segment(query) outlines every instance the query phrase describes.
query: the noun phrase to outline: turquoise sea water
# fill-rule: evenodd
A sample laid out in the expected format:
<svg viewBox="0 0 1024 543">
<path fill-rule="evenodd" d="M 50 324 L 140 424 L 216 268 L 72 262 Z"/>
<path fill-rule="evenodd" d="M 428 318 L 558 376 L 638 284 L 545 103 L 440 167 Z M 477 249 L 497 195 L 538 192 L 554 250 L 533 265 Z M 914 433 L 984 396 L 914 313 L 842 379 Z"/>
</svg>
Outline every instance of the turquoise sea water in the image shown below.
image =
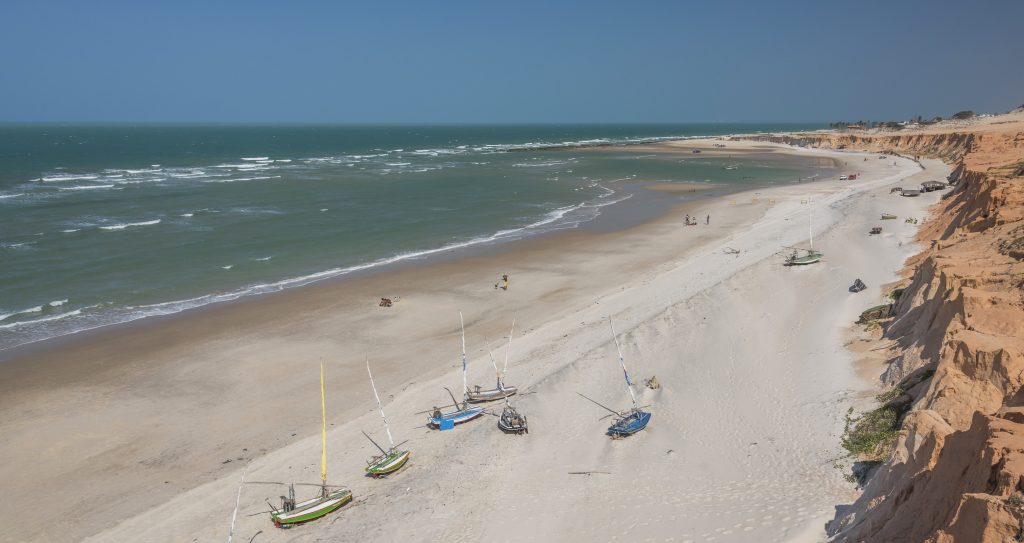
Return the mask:
<svg viewBox="0 0 1024 543">
<path fill-rule="evenodd" d="M 746 184 L 791 180 L 810 171 L 810 165 L 747 163 L 728 170 L 720 158 L 658 156 L 635 151 L 604 150 L 594 145 L 745 132 L 814 129 L 816 125 L 354 126 L 9 125 L 0 127 L 0 349 L 78 331 L 276 290 L 409 258 L 421 258 L 450 248 L 505 241 L 583 224 L 629 194 L 617 189 L 621 181 L 705 181 Z"/>
</svg>

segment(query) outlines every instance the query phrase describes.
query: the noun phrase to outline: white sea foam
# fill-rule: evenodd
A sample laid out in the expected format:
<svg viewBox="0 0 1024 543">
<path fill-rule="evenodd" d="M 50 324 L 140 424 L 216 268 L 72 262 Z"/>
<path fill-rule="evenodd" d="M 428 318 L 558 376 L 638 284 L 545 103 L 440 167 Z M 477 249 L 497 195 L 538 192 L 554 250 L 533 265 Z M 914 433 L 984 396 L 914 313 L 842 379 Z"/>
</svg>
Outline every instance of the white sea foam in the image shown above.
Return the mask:
<svg viewBox="0 0 1024 543">
<path fill-rule="evenodd" d="M 68 299 L 65 299 L 61 300 L 57 300 L 49 302 L 48 305 L 52 307 L 56 307 L 61 306 L 65 304 L 69 301 Z"/>
<path fill-rule="evenodd" d="M 6 324 L 0 324 L 0 329 L 8 329 L 34 325 L 45 322 L 53 321 L 62 319 L 81 314 L 81 309 L 77 309 L 69 312 L 43 317 L 36 319 L 23 321 L 19 321 Z"/>
<path fill-rule="evenodd" d="M 206 183 L 225 183 L 240 182 L 249 181 L 264 180 L 282 178 L 278 175 L 276 176 L 264 176 L 248 177 L 234 178 L 220 179 L 212 180 L 214 179 L 203 181 Z"/>
<path fill-rule="evenodd" d="M 14 316 L 23 315 L 42 312 L 44 306 L 36 306 L 31 308 L 21 310 L 17 310 L 9 313 L 4 314 L 0 314 L 0 322 Z"/>
<path fill-rule="evenodd" d="M 0 199 L 6 199 L 18 197 L 24 195 L 24 193 L 15 193 L 13 194 L 0 194 Z"/>
<path fill-rule="evenodd" d="M 161 219 L 156 219 L 154 220 L 131 223 L 122 223 L 114 225 L 106 226 L 102 226 L 98 228 L 106 230 L 121 230 L 132 227 L 151 225 L 159 224 L 161 221 Z"/>
<path fill-rule="evenodd" d="M 42 181 L 47 182 L 60 182 L 82 180 L 95 180 L 99 177 L 95 175 L 74 175 L 68 174 L 66 175 L 60 175 L 46 176 L 42 177 Z"/>
<path fill-rule="evenodd" d="M 265 161 L 269 160 L 269 157 L 244 157 L 240 159 L 246 161 Z"/>
<path fill-rule="evenodd" d="M 77 229 L 66 229 L 60 231 L 63 233 L 70 233 L 77 232 L 81 229 Z"/>
<path fill-rule="evenodd" d="M 233 268 L 233 265 L 226 265 L 221 267 L 222 269 L 229 270 Z"/>
<path fill-rule="evenodd" d="M 190 217 L 193 217 L 195 215 L 192 213 L 184 213 L 179 216 L 183 217 L 188 218 Z"/>
<path fill-rule="evenodd" d="M 260 262 L 268 261 L 273 257 L 271 256 L 265 256 L 267 257 L 262 257 L 254 259 L 257 261 L 262 261 Z"/>
<path fill-rule="evenodd" d="M 111 184 L 107 185 L 89 185 L 77 186 L 63 187 L 59 187 L 59 190 L 66 190 L 64 191 L 73 190 L 84 190 L 103 189 L 107 189 L 112 188 L 116 185 Z"/>
</svg>

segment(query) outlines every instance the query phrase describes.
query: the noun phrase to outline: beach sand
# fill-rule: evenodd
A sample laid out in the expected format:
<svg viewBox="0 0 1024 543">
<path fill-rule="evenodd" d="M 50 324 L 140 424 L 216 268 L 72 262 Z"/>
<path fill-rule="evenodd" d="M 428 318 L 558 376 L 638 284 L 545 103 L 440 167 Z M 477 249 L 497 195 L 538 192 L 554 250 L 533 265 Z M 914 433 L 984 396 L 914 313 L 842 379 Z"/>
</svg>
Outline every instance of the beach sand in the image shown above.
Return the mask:
<svg viewBox="0 0 1024 543">
<path fill-rule="evenodd" d="M 248 481 L 319 481 L 318 361 L 326 361 L 329 481 L 352 487 L 357 504 L 318 522 L 287 531 L 274 529 L 264 512 L 286 489 L 274 485 L 243 486 L 235 540 L 280 541 L 430 540 L 727 541 L 820 540 L 834 504 L 850 500 L 854 488 L 834 465 L 845 409 L 872 388 L 855 370 L 845 334 L 861 309 L 881 302 L 882 290 L 914 249 L 915 226 L 903 223 L 904 215 L 921 218 L 938 193 L 908 199 L 889 194 L 889 187 L 943 177 L 948 168 L 934 161 L 876 160 L 873 156 L 729 141 L 729 148 L 799 152 L 843 163 L 861 179 L 792 184 L 683 204 L 655 221 L 613 232 L 580 230 L 507 244 L 482 254 L 308 287 L 45 344 L 0 364 L 0 455 L 1 505 L 21 520 L 0 533 L 1 541 L 204 541 L 226 538 L 243 467 Z M 458 317 L 465 312 L 470 384 L 493 384 L 489 348 L 501 364 L 511 320 L 517 321 L 506 381 L 527 392 L 514 402 L 531 420 L 528 436 L 504 436 L 490 416 L 442 433 L 423 429 L 426 411 L 462 385 Z M 607 324 L 613 315 L 627 364 L 636 383 L 656 374 L 662 389 L 636 388 L 654 416 L 647 430 L 626 440 L 610 441 L 601 410 L 575 394 L 580 392 L 618 409 L 630 404 Z M 359 430 L 384 438 L 363 365 L 369 357 L 394 433 L 413 452 L 409 467 L 385 481 L 363 478 L 364 460 L 374 452 Z M 826 254 L 824 262 L 808 268 L 783 268 L 784 246 L 807 245 L 809 204 L 814 206 L 815 246 Z M 683 226 L 683 214 L 711 215 L 710 225 Z M 703 141 L 664 144 L 659 152 L 684 152 Z M 869 289 L 853 295 L 846 288 L 859 276 Z M 504 272 L 512 278 L 508 292 L 492 287 Z M 376 306 L 382 296 L 400 297 L 391 309 Z M 882 212 L 896 213 L 900 221 L 878 221 Z M 866 234 L 876 224 L 886 228 L 881 237 Z M 569 475 L 574 471 L 602 471 L 608 474 Z"/>
</svg>

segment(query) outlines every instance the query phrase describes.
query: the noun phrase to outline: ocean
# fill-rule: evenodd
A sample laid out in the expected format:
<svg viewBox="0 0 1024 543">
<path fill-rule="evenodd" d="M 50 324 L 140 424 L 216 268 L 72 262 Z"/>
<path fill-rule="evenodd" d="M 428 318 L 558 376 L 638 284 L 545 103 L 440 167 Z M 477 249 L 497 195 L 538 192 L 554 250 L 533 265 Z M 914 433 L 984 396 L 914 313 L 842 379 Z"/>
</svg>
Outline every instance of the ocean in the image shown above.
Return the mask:
<svg viewBox="0 0 1024 543">
<path fill-rule="evenodd" d="M 622 185 L 646 182 L 709 182 L 741 187 L 791 181 L 813 173 L 815 164 L 795 161 L 755 163 L 717 157 L 658 155 L 605 145 L 725 134 L 821 128 L 817 125 L 774 124 L 658 125 L 441 125 L 46 125 L 0 125 L 0 350 L 53 337 L 273 291 L 473 245 L 498 243 L 587 224 L 607 207 L 632 196 Z"/>
</svg>

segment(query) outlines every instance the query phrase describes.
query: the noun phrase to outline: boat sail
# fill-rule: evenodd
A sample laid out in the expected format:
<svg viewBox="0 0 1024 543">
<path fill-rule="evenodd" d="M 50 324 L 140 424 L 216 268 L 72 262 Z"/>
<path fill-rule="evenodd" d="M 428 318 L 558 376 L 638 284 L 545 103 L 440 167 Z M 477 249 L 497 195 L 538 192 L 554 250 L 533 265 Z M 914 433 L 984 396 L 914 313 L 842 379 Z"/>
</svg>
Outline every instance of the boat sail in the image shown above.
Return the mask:
<svg viewBox="0 0 1024 543">
<path fill-rule="evenodd" d="M 366 470 L 367 474 L 376 479 L 396 472 L 406 464 L 410 456 L 410 451 L 398 449 L 401 444 L 396 445 L 391 434 L 388 422 L 383 410 L 379 395 L 376 389 L 369 364 L 367 360 L 367 370 L 376 401 L 383 420 L 390 447 L 386 451 L 364 432 L 363 433 L 382 453 L 373 457 L 368 463 Z"/>
<path fill-rule="evenodd" d="M 462 329 L 463 365 L 464 389 L 464 397 L 467 402 L 472 403 L 479 403 L 497 400 L 517 394 L 518 390 L 516 386 L 504 384 L 504 372 L 499 372 L 492 356 L 491 360 L 495 370 L 496 376 L 496 386 L 491 389 L 484 389 L 477 384 L 472 390 L 468 387 L 467 380 L 467 365 L 465 349 L 465 343 L 464 322 L 462 313 L 460 311 L 460 322 Z M 508 355 L 508 351 L 506 351 L 505 368 L 507 371 Z M 511 344 L 512 334 L 509 339 Z M 513 333 L 515 320 L 513 323 Z"/>
<path fill-rule="evenodd" d="M 582 394 L 577 393 L 581 396 L 608 411 L 617 418 L 605 433 L 614 439 L 630 436 L 644 429 L 650 421 L 651 413 L 643 410 L 638 404 L 635 394 L 632 388 L 632 383 L 624 362 L 624 358 L 615 332 L 611 317 L 609 315 L 609 322 L 614 342 L 618 352 L 620 365 L 623 371 L 627 389 L 632 400 L 632 408 L 624 412 L 619 412 L 611 409 Z"/>
<path fill-rule="evenodd" d="M 800 257 L 799 253 L 800 249 L 794 249 L 792 254 L 785 261 L 785 266 L 791 266 L 806 265 L 816 263 L 822 259 L 823 255 L 820 251 L 813 250 L 813 230 L 812 226 L 813 218 L 813 205 L 808 199 L 809 209 L 809 220 L 808 224 L 809 230 L 809 244 L 810 248 L 805 250 L 806 254 Z"/>
<path fill-rule="evenodd" d="M 352 492 L 348 489 L 343 487 L 329 486 L 327 482 L 326 441 L 326 415 L 324 385 L 324 366 L 321 360 L 320 371 L 321 410 L 322 415 L 321 436 L 322 445 L 321 464 L 321 481 L 319 495 L 311 499 L 296 503 L 295 498 L 294 483 L 289 485 L 289 498 L 282 497 L 282 509 L 271 511 L 271 518 L 277 527 L 299 524 L 320 518 L 338 509 L 352 500 Z"/>
</svg>

